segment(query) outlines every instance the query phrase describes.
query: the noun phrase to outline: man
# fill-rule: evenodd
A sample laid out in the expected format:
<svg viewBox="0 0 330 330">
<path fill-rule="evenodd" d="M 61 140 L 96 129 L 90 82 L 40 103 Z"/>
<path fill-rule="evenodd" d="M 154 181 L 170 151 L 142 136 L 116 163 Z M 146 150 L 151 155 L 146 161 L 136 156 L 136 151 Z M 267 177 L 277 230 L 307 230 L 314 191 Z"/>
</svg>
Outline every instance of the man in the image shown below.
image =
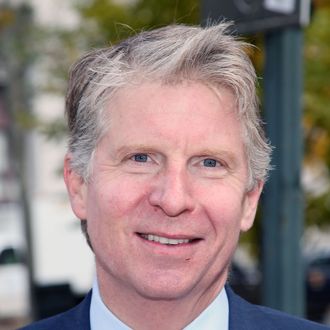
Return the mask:
<svg viewBox="0 0 330 330">
<path fill-rule="evenodd" d="M 64 166 L 64 177 L 74 214 L 80 219 L 88 241 L 95 254 L 96 268 L 96 279 L 92 290 L 81 304 L 73 310 L 31 326 L 26 329 L 156 329 L 160 330 L 195 329 L 322 329 L 322 326 L 302 320 L 268 309 L 251 305 L 234 294 L 226 284 L 231 260 L 241 233 L 252 227 L 258 202 L 269 167 L 271 149 L 264 137 L 260 124 L 255 87 L 255 72 L 244 50 L 246 46 L 227 33 L 228 25 L 223 23 L 216 26 L 204 28 L 175 25 L 139 34 L 112 47 L 91 52 L 78 61 L 71 71 L 66 103 L 70 136 L 69 147 Z"/>
</svg>

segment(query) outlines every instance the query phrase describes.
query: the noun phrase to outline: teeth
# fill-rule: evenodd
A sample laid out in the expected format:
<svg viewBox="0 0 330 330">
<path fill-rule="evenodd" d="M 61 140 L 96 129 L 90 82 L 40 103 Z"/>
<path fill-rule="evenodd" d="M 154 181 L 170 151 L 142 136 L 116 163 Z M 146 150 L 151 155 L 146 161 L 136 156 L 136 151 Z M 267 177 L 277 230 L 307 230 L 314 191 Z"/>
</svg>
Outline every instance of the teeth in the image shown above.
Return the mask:
<svg viewBox="0 0 330 330">
<path fill-rule="evenodd" d="M 161 244 L 172 245 L 176 245 L 181 244 L 188 243 L 191 241 L 188 239 L 172 239 L 155 235 L 149 234 L 141 234 L 142 237 L 150 241 L 152 241 L 157 242 Z"/>
</svg>

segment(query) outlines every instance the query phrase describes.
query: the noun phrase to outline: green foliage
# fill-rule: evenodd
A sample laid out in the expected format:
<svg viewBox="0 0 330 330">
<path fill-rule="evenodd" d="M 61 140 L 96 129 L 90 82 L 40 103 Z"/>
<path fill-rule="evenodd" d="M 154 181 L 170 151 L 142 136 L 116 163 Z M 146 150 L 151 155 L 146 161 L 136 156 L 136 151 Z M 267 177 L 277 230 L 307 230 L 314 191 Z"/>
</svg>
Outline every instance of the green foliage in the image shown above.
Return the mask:
<svg viewBox="0 0 330 330">
<path fill-rule="evenodd" d="M 304 68 L 305 72 L 304 83 L 304 108 L 305 112 L 304 116 L 305 148 L 305 165 L 311 167 L 320 163 L 324 163 L 328 169 L 330 166 L 330 106 L 329 108 L 330 99 L 330 5 L 329 1 L 315 1 L 315 8 L 310 26 L 305 30 L 305 45 L 304 50 L 305 64 Z M 330 221 L 330 192 L 328 191 L 319 195 L 306 194 L 306 224 L 329 225 Z M 324 177 L 324 181 L 329 180 L 329 177 Z"/>
<path fill-rule="evenodd" d="M 199 1 L 195 0 L 147 0 L 131 1 L 126 4 L 120 4 L 116 1 L 102 0 L 95 0 L 93 1 L 87 1 L 83 4 L 80 3 L 77 7 L 83 17 L 94 21 L 102 34 L 105 40 L 113 42 L 126 38 L 134 32 L 143 29 L 153 28 L 173 23 L 197 24 L 199 20 Z"/>
<path fill-rule="evenodd" d="M 306 115 L 305 121 L 306 131 L 306 144 L 308 155 L 308 159 L 323 158 L 330 166 L 330 142 L 328 138 L 327 143 L 323 144 L 323 149 L 314 148 L 320 138 L 324 139 L 324 134 L 328 135 L 330 131 L 330 109 L 329 107 L 330 93 L 330 4 L 327 5 L 315 10 L 310 27 L 306 29 L 305 38 L 305 90 L 304 99 Z"/>
<path fill-rule="evenodd" d="M 322 194 L 319 196 L 309 196 L 307 205 L 306 210 L 306 221 L 308 225 L 316 225 L 320 226 L 329 225 L 330 213 L 330 191 L 325 192 L 327 193 Z"/>
</svg>

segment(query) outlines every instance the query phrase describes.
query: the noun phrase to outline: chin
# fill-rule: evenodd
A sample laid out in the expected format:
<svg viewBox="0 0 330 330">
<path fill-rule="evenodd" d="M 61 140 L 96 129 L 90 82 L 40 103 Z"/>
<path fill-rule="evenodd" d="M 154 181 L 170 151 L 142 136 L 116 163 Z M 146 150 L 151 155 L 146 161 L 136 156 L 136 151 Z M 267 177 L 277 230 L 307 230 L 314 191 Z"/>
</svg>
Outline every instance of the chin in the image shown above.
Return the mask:
<svg viewBox="0 0 330 330">
<path fill-rule="evenodd" d="M 153 300 L 175 300 L 183 298 L 189 295 L 193 290 L 196 285 L 195 280 L 187 281 L 186 277 L 176 278 L 164 278 L 154 277 L 146 282 L 142 283 L 140 282 L 137 289 L 138 293 L 146 299 Z"/>
<path fill-rule="evenodd" d="M 161 301 L 159 300 L 167 301 L 178 300 L 185 297 L 190 292 L 189 288 L 188 290 L 184 290 L 176 288 L 171 289 L 167 288 L 148 288 L 144 289 L 139 292 L 142 297 L 149 300 Z"/>
</svg>

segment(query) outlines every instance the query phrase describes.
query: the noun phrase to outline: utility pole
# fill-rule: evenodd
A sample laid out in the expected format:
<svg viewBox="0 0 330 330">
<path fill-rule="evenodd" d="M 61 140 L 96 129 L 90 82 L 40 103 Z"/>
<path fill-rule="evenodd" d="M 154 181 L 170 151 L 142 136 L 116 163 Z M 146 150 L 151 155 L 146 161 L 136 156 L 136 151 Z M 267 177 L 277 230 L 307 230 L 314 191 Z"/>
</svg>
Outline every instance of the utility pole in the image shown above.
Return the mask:
<svg viewBox="0 0 330 330">
<path fill-rule="evenodd" d="M 302 122 L 302 32 L 300 27 L 288 27 L 277 31 L 268 32 L 265 37 L 266 60 L 265 69 L 264 104 L 267 134 L 272 144 L 275 148 L 273 154 L 273 164 L 275 169 L 271 174 L 270 179 L 266 186 L 263 202 L 263 248 L 262 259 L 264 280 L 263 285 L 263 302 L 267 305 L 293 314 L 303 316 L 305 311 L 304 276 L 300 243 L 303 232 L 303 201 L 301 183 L 301 170 L 303 147 Z"/>
</svg>

